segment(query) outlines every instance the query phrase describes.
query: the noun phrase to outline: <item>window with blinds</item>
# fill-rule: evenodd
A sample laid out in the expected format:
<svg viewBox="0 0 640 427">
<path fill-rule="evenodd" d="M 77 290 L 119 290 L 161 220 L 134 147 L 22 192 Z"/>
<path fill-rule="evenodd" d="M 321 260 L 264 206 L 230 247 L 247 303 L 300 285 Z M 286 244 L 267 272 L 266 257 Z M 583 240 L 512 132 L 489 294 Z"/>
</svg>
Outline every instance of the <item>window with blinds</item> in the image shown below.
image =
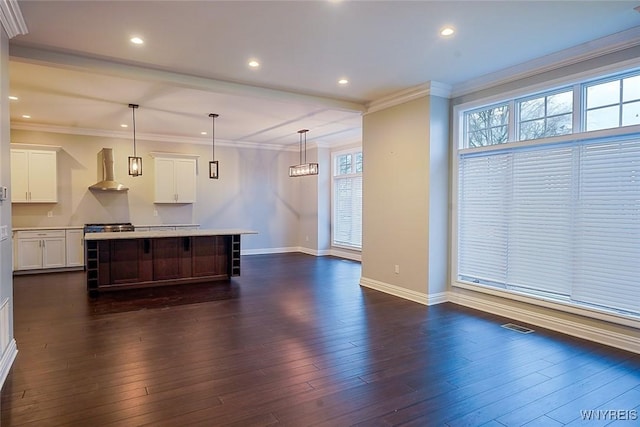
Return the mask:
<svg viewBox="0 0 640 427">
<path fill-rule="evenodd" d="M 559 90 L 508 101 L 501 105 L 517 106 L 519 114 L 506 126 L 514 126 L 516 131 L 505 131 L 511 138 L 498 144 L 474 144 L 470 135 L 461 135 L 461 146 L 457 156 L 458 173 L 456 226 L 457 234 L 457 280 L 464 282 L 493 287 L 634 316 L 640 316 L 640 133 L 636 126 L 624 131 L 615 131 L 615 127 L 634 126 L 638 121 L 627 124 L 620 118 L 636 104 L 637 88 L 629 89 L 639 76 L 636 71 L 617 77 L 573 86 L 573 91 Z M 615 105 L 611 131 L 590 132 L 594 113 L 601 104 L 608 108 L 612 101 Z M 476 116 L 494 114 L 496 106 L 464 111 L 461 118 L 466 124 Z M 549 119 L 557 116 L 581 126 L 566 126 L 562 132 L 549 132 Z M 524 128 L 536 121 L 540 131 L 525 143 L 519 143 Z M 535 114 L 522 114 L 524 103 L 532 112 L 536 106 Z M 572 99 L 578 100 L 576 109 L 572 108 Z M 604 100 L 596 104 L 596 95 Z M 567 128 L 571 133 L 563 136 Z"/>
<path fill-rule="evenodd" d="M 458 264 L 459 279 L 467 281 L 580 302 L 640 315 L 640 136 L 622 141 L 604 140 L 576 142 L 531 148 L 517 147 L 499 152 L 468 153 L 459 157 Z"/>
<path fill-rule="evenodd" d="M 334 163 L 333 186 L 334 190 L 333 201 L 333 218 L 332 225 L 333 245 L 353 249 L 361 249 L 362 245 L 362 180 L 363 160 L 362 151 L 358 149 L 353 151 L 334 153 Z"/>
</svg>

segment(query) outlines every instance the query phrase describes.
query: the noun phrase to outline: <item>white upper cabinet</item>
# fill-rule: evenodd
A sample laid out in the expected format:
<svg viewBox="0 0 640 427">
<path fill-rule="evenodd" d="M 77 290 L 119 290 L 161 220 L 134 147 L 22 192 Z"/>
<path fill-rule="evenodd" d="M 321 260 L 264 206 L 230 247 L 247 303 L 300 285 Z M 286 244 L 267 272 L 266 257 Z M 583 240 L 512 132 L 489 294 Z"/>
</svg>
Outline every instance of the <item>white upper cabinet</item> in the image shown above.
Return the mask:
<svg viewBox="0 0 640 427">
<path fill-rule="evenodd" d="M 154 203 L 194 203 L 196 199 L 197 156 L 162 153 L 151 153 L 155 161 L 155 196 Z"/>
<path fill-rule="evenodd" d="M 49 150 L 37 150 L 18 148 L 15 149 L 11 148 L 11 200 L 15 203 L 57 203 L 57 153 L 55 149 Z"/>
</svg>

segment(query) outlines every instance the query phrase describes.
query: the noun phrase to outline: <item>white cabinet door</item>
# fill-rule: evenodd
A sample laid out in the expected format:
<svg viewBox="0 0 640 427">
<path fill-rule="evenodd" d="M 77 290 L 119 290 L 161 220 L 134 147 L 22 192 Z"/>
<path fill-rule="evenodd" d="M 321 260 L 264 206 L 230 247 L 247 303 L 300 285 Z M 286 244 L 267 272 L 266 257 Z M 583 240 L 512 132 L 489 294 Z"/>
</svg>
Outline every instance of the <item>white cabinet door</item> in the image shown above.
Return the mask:
<svg viewBox="0 0 640 427">
<path fill-rule="evenodd" d="M 68 267 L 83 266 L 84 264 L 84 249 L 83 230 L 66 230 L 66 264 Z"/>
<path fill-rule="evenodd" d="M 12 202 L 29 203 L 57 203 L 57 151 L 17 149 L 11 149 L 11 180 L 12 178 L 11 190 Z"/>
<path fill-rule="evenodd" d="M 196 199 L 196 181 L 197 163 L 196 159 L 155 157 L 155 198 L 154 203 L 194 203 Z"/>
<path fill-rule="evenodd" d="M 42 268 L 55 268 L 66 267 L 66 243 L 64 237 L 57 237 L 55 238 L 46 238 L 42 240 Z"/>
<path fill-rule="evenodd" d="M 23 270 L 38 269 L 42 268 L 42 239 L 18 239 L 16 245 L 16 249 L 15 270 Z"/>
<path fill-rule="evenodd" d="M 175 176 L 177 200 L 178 203 L 194 203 L 196 199 L 196 161 L 192 159 L 179 159 L 175 161 Z"/>
<path fill-rule="evenodd" d="M 29 181 L 28 178 L 29 169 L 28 164 L 28 154 L 26 150 L 16 150 L 12 149 L 10 157 L 11 165 L 11 202 L 28 202 Z"/>
<path fill-rule="evenodd" d="M 156 158 L 155 161 L 155 203 L 176 203 L 175 178 L 175 163 L 173 159 Z"/>
<path fill-rule="evenodd" d="M 38 151 L 34 150 L 29 152 L 29 181 L 30 203 L 53 203 L 57 202 L 57 166 L 56 161 L 57 153 L 54 151 Z"/>
</svg>

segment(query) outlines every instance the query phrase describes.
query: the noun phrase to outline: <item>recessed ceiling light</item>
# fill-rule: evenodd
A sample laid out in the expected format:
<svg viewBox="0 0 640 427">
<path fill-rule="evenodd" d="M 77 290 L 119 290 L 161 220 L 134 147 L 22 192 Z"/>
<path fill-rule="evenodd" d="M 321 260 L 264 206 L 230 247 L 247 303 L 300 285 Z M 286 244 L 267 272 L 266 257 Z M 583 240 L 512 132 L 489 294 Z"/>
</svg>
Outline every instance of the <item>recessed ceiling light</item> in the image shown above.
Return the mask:
<svg viewBox="0 0 640 427">
<path fill-rule="evenodd" d="M 8 96 L 9 100 L 18 100 L 18 97 L 16 96 L 9 96 L 9 98 Z"/>
<path fill-rule="evenodd" d="M 446 37 L 449 36 L 453 35 L 455 33 L 455 29 L 452 27 L 449 26 L 442 28 L 440 32 L 441 35 Z"/>
<path fill-rule="evenodd" d="M 23 115 L 22 114 L 22 118 L 29 119 L 32 117 L 29 115 L 25 115 L 27 114 Z"/>
<path fill-rule="evenodd" d="M 341 78 L 343 79 L 338 80 L 338 84 L 343 85 L 347 85 L 349 82 L 349 80 L 345 78 Z"/>
<path fill-rule="evenodd" d="M 248 62 L 248 66 L 252 68 L 256 68 L 260 67 L 260 63 L 257 60 L 253 59 Z"/>
<path fill-rule="evenodd" d="M 144 40 L 142 38 L 135 36 L 130 39 L 131 43 L 138 45 L 140 45 L 144 44 Z"/>
<path fill-rule="evenodd" d="M 121 124 L 120 127 L 125 128 L 129 127 L 128 126 L 127 124 Z"/>
<path fill-rule="evenodd" d="M 199 133 L 202 135 L 207 135 L 207 132 L 205 131 L 203 131 Z"/>
</svg>

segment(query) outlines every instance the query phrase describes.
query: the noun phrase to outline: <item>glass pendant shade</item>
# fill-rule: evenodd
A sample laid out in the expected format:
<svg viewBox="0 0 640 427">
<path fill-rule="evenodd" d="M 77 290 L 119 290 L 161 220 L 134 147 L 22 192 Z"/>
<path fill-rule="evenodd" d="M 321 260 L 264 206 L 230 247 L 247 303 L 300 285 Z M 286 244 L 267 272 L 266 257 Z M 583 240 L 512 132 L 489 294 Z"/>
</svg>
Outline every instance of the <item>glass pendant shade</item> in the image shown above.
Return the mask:
<svg viewBox="0 0 640 427">
<path fill-rule="evenodd" d="M 130 157 L 132 156 L 128 157 L 128 163 L 129 175 L 134 176 L 138 176 L 142 175 L 142 158 L 140 157 Z"/>
</svg>

